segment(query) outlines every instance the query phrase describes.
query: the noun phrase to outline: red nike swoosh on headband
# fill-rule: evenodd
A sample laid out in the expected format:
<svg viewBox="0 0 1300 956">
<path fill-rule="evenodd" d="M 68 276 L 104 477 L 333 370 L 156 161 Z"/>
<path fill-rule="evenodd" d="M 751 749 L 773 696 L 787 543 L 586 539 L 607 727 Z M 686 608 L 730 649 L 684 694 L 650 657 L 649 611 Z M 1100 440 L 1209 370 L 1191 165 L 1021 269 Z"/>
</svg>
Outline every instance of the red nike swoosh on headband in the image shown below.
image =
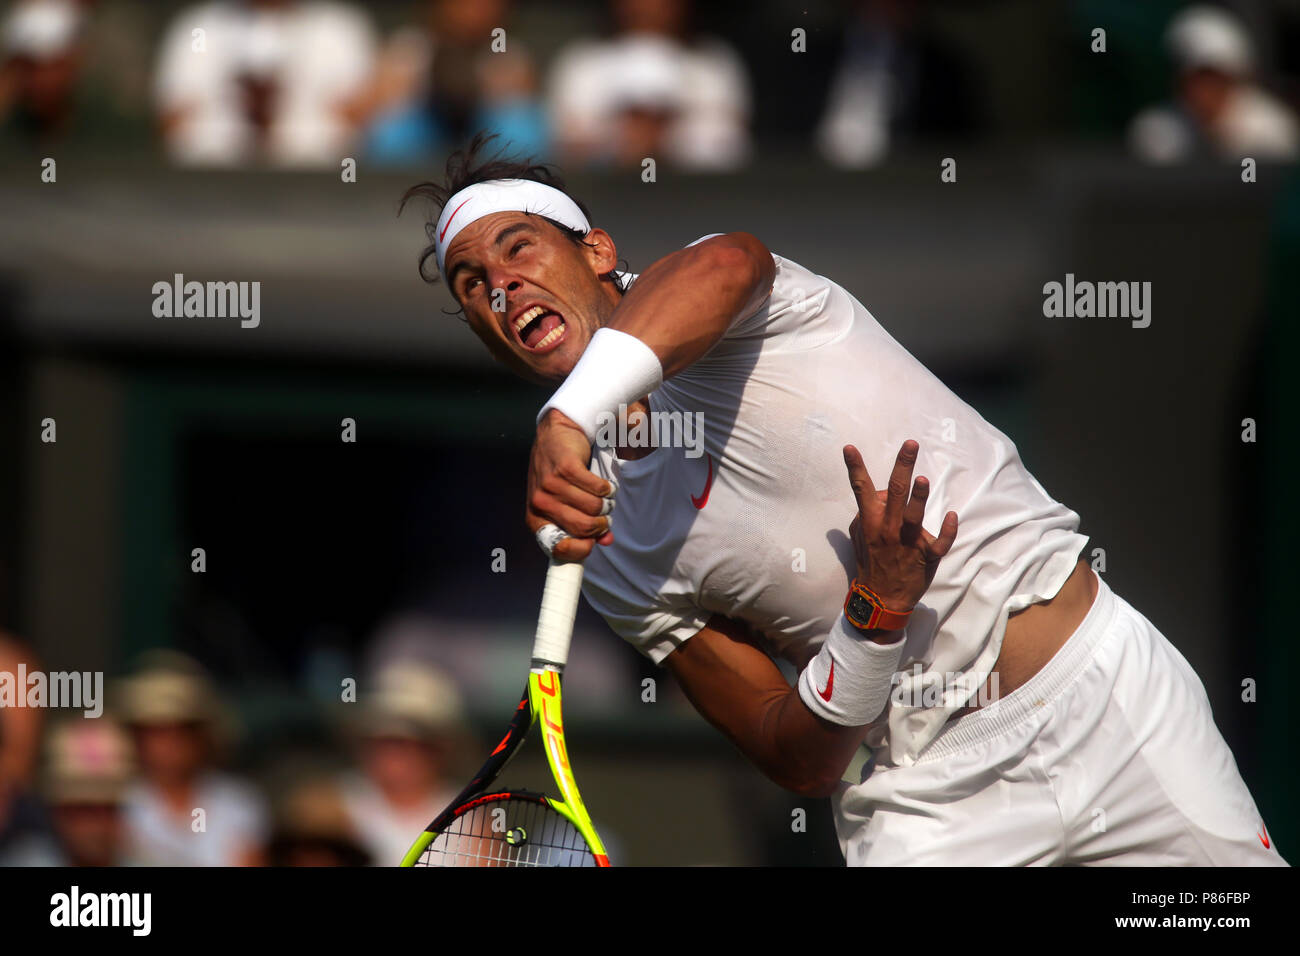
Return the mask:
<svg viewBox="0 0 1300 956">
<path fill-rule="evenodd" d="M 699 497 L 691 494 L 691 500 L 696 509 L 702 509 L 707 504 L 710 493 L 714 475 L 711 454 L 708 458 L 708 473 L 705 486 L 702 493 Z"/>
<path fill-rule="evenodd" d="M 441 242 L 445 236 L 445 234 L 455 216 L 464 205 L 471 200 L 467 199 L 458 206 L 456 208 L 445 224 L 439 236 L 439 242 Z"/>
<path fill-rule="evenodd" d="M 1262 825 L 1262 833 L 1257 833 L 1263 845 L 1266 849 L 1270 848 L 1271 844 L 1267 834 L 1266 826 Z"/>
<path fill-rule="evenodd" d="M 830 670 L 826 686 L 824 691 L 818 691 L 819 696 L 826 702 L 830 702 L 832 694 L 834 670 L 834 660 L 832 659 Z"/>
</svg>

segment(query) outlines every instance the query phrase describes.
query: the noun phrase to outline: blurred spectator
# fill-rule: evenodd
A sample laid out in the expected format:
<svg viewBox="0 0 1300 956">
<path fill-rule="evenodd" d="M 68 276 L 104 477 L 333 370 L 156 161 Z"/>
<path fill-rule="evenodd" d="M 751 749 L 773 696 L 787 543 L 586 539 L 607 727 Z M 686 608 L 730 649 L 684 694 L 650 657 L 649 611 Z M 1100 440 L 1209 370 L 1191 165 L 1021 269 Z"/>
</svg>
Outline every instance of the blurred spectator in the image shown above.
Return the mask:
<svg viewBox="0 0 1300 956">
<path fill-rule="evenodd" d="M 31 142 L 39 146 L 71 140 L 84 147 L 88 142 L 117 143 L 136 134 L 146 135 L 147 13 L 136 0 L 116 0 L 107 4 L 92 0 L 19 0 L 0 21 L 0 133 L 15 142 Z"/>
<path fill-rule="evenodd" d="M 8 781 L 16 789 L 26 789 L 34 783 L 39 756 L 40 738 L 44 712 L 40 707 L 0 707 L 0 780 Z M 0 631 L 0 673 L 8 674 L 15 693 L 26 693 L 25 689 L 16 685 L 20 666 L 25 666 L 27 673 L 40 671 L 41 667 L 35 652 L 17 637 Z"/>
<path fill-rule="evenodd" d="M 689 0 L 611 0 L 615 34 L 606 40 L 580 40 L 561 51 L 551 74 L 550 91 L 553 128 L 564 160 L 571 163 L 637 166 L 648 156 L 695 170 L 728 170 L 742 165 L 749 156 L 750 83 L 743 64 L 731 47 L 719 40 L 691 35 Z"/>
<path fill-rule="evenodd" d="M 366 110 L 374 116 L 368 135 L 368 154 L 383 162 L 410 162 L 422 160 L 438 150 L 465 141 L 480 128 L 497 133 L 512 149 L 529 154 L 543 154 L 548 147 L 544 113 L 538 99 L 535 67 L 526 49 L 507 28 L 510 13 L 508 0 L 434 0 L 428 4 L 425 29 L 409 27 L 399 30 L 383 48 Z M 508 30 L 494 41 L 494 29 Z M 493 42 L 504 43 L 504 49 L 493 50 Z"/>
<path fill-rule="evenodd" d="M 260 796 L 244 782 L 214 768 L 222 735 L 222 715 L 214 689 L 196 662 L 172 651 L 148 654 L 140 670 L 123 683 L 122 715 L 133 734 L 141 779 L 129 789 L 125 800 L 130 853 L 143 865 L 239 866 L 251 861 L 266 836 L 266 813 Z"/>
<path fill-rule="evenodd" d="M 1151 163 L 1175 163 L 1203 154 L 1234 161 L 1248 156 L 1263 161 L 1292 161 L 1300 154 L 1300 128 L 1294 115 L 1284 104 L 1259 86 L 1254 77 L 1256 62 L 1252 42 L 1241 22 L 1229 12 L 1204 5 L 1184 9 L 1170 22 L 1165 40 L 1177 70 L 1175 103 L 1145 110 L 1135 117 L 1129 131 L 1130 146 L 1137 155 Z"/>
<path fill-rule="evenodd" d="M 316 867 L 321 866 L 364 866 L 373 862 L 370 854 L 360 843 L 352 820 L 339 789 L 332 781 L 313 780 L 295 785 L 279 802 L 276 814 L 276 824 L 266 852 L 266 864 L 272 866 Z"/>
<path fill-rule="evenodd" d="M 36 768 L 43 713 L 40 708 L 0 706 L 0 866 L 57 865 L 61 860 L 48 815 L 31 788 Z M 0 673 L 7 674 L 9 682 L 16 682 L 19 664 L 25 664 L 29 672 L 39 670 L 39 664 L 30 649 L 16 638 L 0 632 Z"/>
<path fill-rule="evenodd" d="M 453 800 L 463 782 L 446 774 L 453 772 L 467 740 L 461 698 L 454 684 L 440 671 L 414 664 L 403 664 L 384 671 L 377 680 L 375 690 L 361 699 L 360 725 L 357 729 L 363 775 L 353 775 L 343 782 L 344 797 L 352 823 L 377 865 L 396 866 L 427 823 Z"/>
<path fill-rule="evenodd" d="M 182 11 L 169 25 L 159 48 L 155 93 L 163 135 L 172 158 L 181 163 L 230 165 L 262 160 L 281 165 L 311 166 L 336 165 L 354 142 L 373 65 L 375 39 L 367 16 L 350 5 L 309 0 L 217 0 Z"/>
<path fill-rule="evenodd" d="M 125 825 L 123 818 L 123 801 L 131 779 L 133 764 L 130 739 L 114 721 L 107 717 L 92 719 L 82 717 L 68 719 L 53 729 L 48 740 L 44 788 L 66 864 L 78 866 L 127 866 Z"/>
<path fill-rule="evenodd" d="M 75 88 L 83 57 L 84 8 L 77 0 L 21 0 L 9 10 L 0 29 L 0 41 L 3 45 L 3 64 L 0 68 L 0 116 L 9 116 L 18 133 L 38 141 L 53 140 L 65 132 L 73 111 Z"/>
<path fill-rule="evenodd" d="M 970 136 L 978 130 L 981 121 L 974 73 L 965 60 L 925 26 L 918 0 L 862 0 L 844 34 L 844 47 L 832 83 L 827 104 L 816 133 L 819 150 L 829 163 L 846 168 L 861 168 L 882 161 L 899 140 Z"/>
</svg>

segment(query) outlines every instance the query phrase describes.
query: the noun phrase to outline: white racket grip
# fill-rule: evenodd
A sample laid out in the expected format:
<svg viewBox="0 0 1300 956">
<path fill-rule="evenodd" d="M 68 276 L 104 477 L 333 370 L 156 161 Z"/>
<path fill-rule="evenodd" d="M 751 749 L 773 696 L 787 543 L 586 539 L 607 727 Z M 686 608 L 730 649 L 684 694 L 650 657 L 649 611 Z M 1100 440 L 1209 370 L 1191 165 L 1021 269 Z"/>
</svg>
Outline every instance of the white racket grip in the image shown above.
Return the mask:
<svg viewBox="0 0 1300 956">
<path fill-rule="evenodd" d="M 551 561 L 545 582 L 532 656 L 533 662 L 563 668 L 567 661 L 577 606 L 581 590 L 584 566 L 581 562 L 561 562 Z"/>
</svg>

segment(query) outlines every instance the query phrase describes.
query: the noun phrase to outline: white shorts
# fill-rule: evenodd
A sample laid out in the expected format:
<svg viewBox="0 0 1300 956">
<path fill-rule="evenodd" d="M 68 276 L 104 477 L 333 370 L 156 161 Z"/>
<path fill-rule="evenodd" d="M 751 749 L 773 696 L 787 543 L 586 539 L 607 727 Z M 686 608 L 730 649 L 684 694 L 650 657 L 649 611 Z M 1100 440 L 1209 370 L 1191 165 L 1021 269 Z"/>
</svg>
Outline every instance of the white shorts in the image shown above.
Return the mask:
<svg viewBox="0 0 1300 956">
<path fill-rule="evenodd" d="M 1101 581 L 1096 600 L 1079 628 L 1040 672 L 1010 695 L 949 724 L 912 766 L 878 768 L 860 785 L 842 784 L 834 802 L 841 847 L 848 865 L 1120 865 L 1145 866 L 1285 865 L 1215 724 L 1202 683 L 1182 656 L 1151 623 Z"/>
</svg>

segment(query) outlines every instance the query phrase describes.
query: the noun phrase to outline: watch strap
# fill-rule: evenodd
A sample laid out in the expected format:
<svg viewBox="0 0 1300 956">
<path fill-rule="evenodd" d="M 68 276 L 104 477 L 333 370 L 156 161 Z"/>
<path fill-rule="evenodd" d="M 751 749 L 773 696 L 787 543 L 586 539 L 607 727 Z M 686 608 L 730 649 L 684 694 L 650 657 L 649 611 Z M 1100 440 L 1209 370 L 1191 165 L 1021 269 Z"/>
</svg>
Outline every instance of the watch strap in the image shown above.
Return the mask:
<svg viewBox="0 0 1300 956">
<path fill-rule="evenodd" d="M 910 617 L 911 611 L 899 612 L 886 608 L 882 599 L 869 588 L 855 579 L 852 584 L 844 605 L 844 613 L 849 622 L 861 630 L 900 630 L 905 627 Z"/>
</svg>

